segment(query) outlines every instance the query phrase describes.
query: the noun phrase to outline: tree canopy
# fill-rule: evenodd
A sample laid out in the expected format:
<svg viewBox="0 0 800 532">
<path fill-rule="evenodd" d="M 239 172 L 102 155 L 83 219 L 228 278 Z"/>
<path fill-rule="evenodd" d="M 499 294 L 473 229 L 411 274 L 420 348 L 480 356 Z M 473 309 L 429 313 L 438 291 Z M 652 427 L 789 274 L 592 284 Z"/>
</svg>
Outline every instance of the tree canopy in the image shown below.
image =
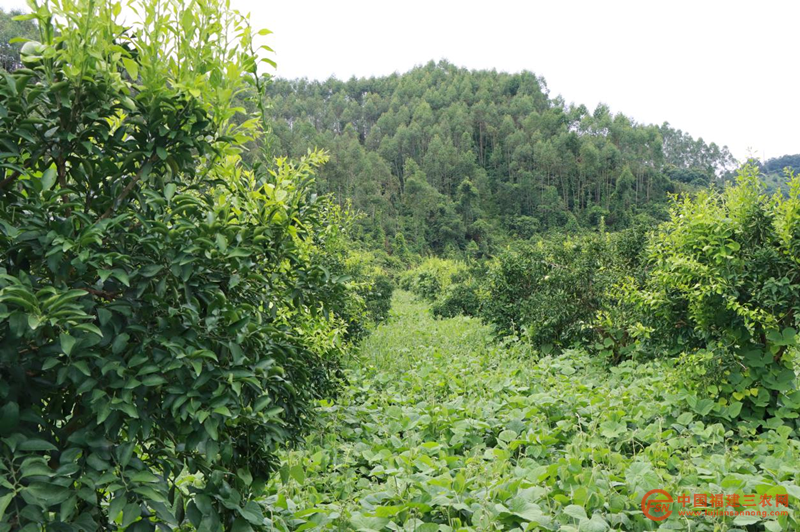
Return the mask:
<svg viewBox="0 0 800 532">
<path fill-rule="evenodd" d="M 640 124 L 602 104 L 592 111 L 551 96 L 544 79 L 528 71 L 516 74 L 467 70 L 443 61 L 422 66 L 403 74 L 343 81 L 274 80 L 268 89 L 273 115 L 277 151 L 297 157 L 312 146 L 327 148 L 332 156 L 317 181 L 320 191 L 333 193 L 341 202 L 352 201 L 353 206 L 367 215 L 362 224 L 363 237 L 391 250 L 392 235 L 402 232 L 409 246 L 416 251 L 443 252 L 448 249 L 465 249 L 471 241 L 486 253 L 495 242 L 549 230 L 598 226 L 602 217 L 609 228 L 624 228 L 639 214 L 663 219 L 666 215 L 665 202 L 668 194 L 715 182 L 733 168 L 734 160 L 727 149 L 691 136 L 666 124 L 660 126 Z"/>
</svg>

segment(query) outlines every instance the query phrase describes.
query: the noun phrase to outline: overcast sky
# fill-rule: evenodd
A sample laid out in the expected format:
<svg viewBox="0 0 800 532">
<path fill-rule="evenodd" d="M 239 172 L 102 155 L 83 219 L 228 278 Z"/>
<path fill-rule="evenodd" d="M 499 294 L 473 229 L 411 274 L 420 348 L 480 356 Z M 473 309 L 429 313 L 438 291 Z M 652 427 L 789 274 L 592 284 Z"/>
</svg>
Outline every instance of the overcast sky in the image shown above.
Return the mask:
<svg viewBox="0 0 800 532">
<path fill-rule="evenodd" d="M 341 0 L 337 1 L 283 0 L 279 2 L 232 0 L 234 7 L 251 12 L 254 25 L 275 31 L 268 42 L 277 51 L 278 76 L 324 79 L 334 74 L 338 79 L 403 72 L 430 60 L 446 59 L 459 66 L 513 72 L 529 70 L 545 78 L 553 96 L 560 94 L 568 101 L 585 104 L 591 111 L 600 101 L 642 123 L 669 123 L 705 140 L 727 145 L 738 159 L 752 153 L 760 158 L 800 153 L 800 42 L 797 35 L 800 2 L 765 0 L 754 2 L 701 0 L 643 1 L 582 1 L 574 0 L 513 2 L 497 0 L 477 2 L 432 0 L 393 2 Z M 20 0 L 0 0 L 3 8 L 24 6 Z"/>
</svg>

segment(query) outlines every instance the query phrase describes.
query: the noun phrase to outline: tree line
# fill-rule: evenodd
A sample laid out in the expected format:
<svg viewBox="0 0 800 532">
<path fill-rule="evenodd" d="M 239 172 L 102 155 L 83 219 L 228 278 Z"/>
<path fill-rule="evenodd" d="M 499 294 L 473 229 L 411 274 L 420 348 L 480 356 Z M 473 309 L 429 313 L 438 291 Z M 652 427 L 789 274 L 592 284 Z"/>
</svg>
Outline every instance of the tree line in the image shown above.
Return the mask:
<svg viewBox="0 0 800 532">
<path fill-rule="evenodd" d="M 471 71 L 443 61 L 429 63 L 403 74 L 343 81 L 274 80 L 267 89 L 273 119 L 274 149 L 279 153 L 298 157 L 314 146 L 329 149 L 331 158 L 318 177 L 319 192 L 331 193 L 343 204 L 348 202 L 365 216 L 360 226 L 362 238 L 392 251 L 394 236 L 400 233 L 413 251 L 442 253 L 448 250 L 467 250 L 484 254 L 510 238 L 527 238 L 546 231 L 598 227 L 602 221 L 610 229 L 625 228 L 639 216 L 664 219 L 667 195 L 713 183 L 728 175 L 736 163 L 727 148 L 693 137 L 668 125 L 644 125 L 601 104 L 592 111 L 550 95 L 544 79 L 529 72 L 511 74 L 493 71 Z"/>
</svg>

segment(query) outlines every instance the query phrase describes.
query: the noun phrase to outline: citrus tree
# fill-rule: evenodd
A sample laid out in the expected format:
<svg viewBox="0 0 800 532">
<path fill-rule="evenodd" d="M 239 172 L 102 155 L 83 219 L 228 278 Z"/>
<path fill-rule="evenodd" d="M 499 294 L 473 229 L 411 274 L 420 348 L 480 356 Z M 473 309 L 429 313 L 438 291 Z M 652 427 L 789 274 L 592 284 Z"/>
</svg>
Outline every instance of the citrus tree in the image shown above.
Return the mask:
<svg viewBox="0 0 800 532">
<path fill-rule="evenodd" d="M 610 283 L 612 246 L 605 235 L 587 235 L 574 238 L 543 240 L 531 245 L 524 245 L 505 251 L 490 266 L 486 280 L 487 299 L 482 308 L 482 316 L 504 334 L 523 335 L 537 346 L 548 350 L 569 345 L 586 337 L 606 286 Z"/>
<path fill-rule="evenodd" d="M 720 192 L 708 190 L 676 202 L 669 222 L 662 225 L 650 244 L 650 275 L 641 297 L 651 319 L 651 331 L 659 340 L 684 353 L 684 366 L 716 402 L 709 401 L 700 409 L 709 412 L 713 409 L 727 418 L 740 417 L 757 425 L 779 426 L 797 419 L 800 402 L 792 356 L 797 345 L 796 330 L 800 300 L 800 178 L 791 178 L 789 197 L 765 195 L 757 166 L 747 165 L 740 170 L 736 184 Z"/>
<path fill-rule="evenodd" d="M 300 161 L 266 161 L 245 168 L 240 146 L 258 144 L 263 122 L 234 104 L 247 93 L 260 96 L 259 58 L 258 33 L 223 0 L 135 0 L 122 19 L 122 4 L 79 0 L 30 3 L 41 38 L 22 47 L 23 67 L 0 77 L 0 331 L 0 530 L 195 529 L 206 530 L 268 528 L 269 522 L 254 499 L 273 466 L 275 449 L 302 433 L 312 401 L 333 387 L 341 333 L 325 296 L 338 281 L 310 258 L 319 255 L 327 221 L 310 187 L 314 170 L 326 157 L 313 151 Z"/>
</svg>

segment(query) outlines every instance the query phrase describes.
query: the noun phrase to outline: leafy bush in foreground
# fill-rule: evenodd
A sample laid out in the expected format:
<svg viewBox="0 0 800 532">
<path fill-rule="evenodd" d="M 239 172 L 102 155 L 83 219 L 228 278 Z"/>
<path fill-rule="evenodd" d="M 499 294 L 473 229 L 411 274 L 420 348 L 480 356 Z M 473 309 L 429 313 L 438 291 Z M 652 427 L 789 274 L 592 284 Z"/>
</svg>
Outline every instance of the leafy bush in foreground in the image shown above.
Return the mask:
<svg viewBox="0 0 800 532">
<path fill-rule="evenodd" d="M 256 119 L 236 120 L 235 97 L 258 80 L 252 32 L 246 19 L 216 0 L 201 0 L 186 7 L 178 0 L 134 2 L 144 22 L 126 28 L 117 22 L 120 5 L 87 1 L 39 6 L 35 13 L 43 42 L 25 45 L 22 68 L 0 79 L 1 142 L 0 250 L 4 259 L 0 273 L 0 530 L 186 529 L 210 530 L 264 528 L 266 520 L 254 499 L 273 466 L 275 449 L 298 437 L 309 417 L 312 400 L 329 392 L 341 343 L 337 321 L 323 318 L 333 302 L 324 299 L 336 281 L 310 259 L 319 253 L 320 235 L 326 231 L 316 196 L 311 193 L 312 173 L 326 158 L 317 152 L 297 163 L 281 160 L 271 167 L 243 168 L 237 145 L 258 137 L 260 128 Z"/>
<path fill-rule="evenodd" d="M 792 354 L 797 346 L 796 330 L 800 305 L 800 177 L 791 180 L 789 197 L 764 195 L 756 166 L 745 166 L 740 172 L 735 186 L 728 187 L 721 193 L 707 191 L 675 203 L 670 221 L 662 225 L 650 244 L 651 271 L 641 298 L 654 336 L 664 345 L 684 353 L 684 363 L 691 379 L 716 401 L 714 407 L 722 416 L 741 417 L 747 420 L 777 424 L 798 419 L 800 403 Z"/>
</svg>

